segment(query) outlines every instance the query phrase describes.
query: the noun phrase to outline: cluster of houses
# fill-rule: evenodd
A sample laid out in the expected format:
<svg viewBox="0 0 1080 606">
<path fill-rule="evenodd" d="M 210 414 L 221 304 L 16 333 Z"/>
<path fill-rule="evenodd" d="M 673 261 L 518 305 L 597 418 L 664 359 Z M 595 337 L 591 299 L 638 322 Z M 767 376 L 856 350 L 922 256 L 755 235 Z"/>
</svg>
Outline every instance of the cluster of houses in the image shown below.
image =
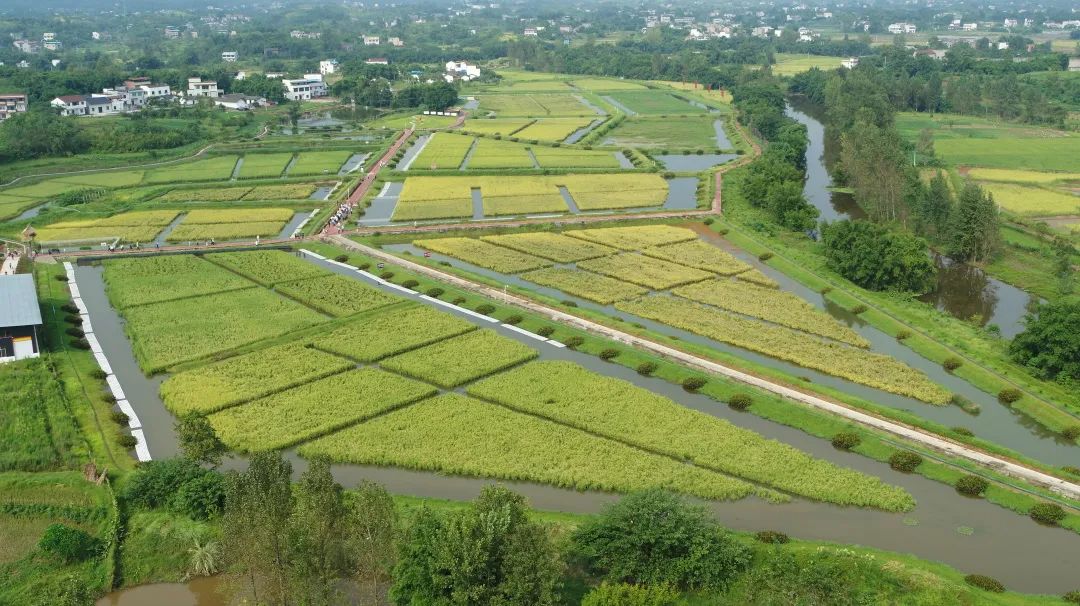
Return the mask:
<svg viewBox="0 0 1080 606">
<path fill-rule="evenodd" d="M 481 74 L 481 70 L 478 66 L 470 64 L 464 61 L 450 61 L 445 64 L 444 80 L 449 83 L 456 81 L 468 82 L 479 78 Z"/>
<path fill-rule="evenodd" d="M 40 40 L 22 39 L 17 39 L 13 41 L 13 46 L 21 52 L 29 54 L 37 53 L 42 49 L 53 51 L 58 51 L 62 49 L 63 45 L 55 32 L 44 32 Z"/>
</svg>

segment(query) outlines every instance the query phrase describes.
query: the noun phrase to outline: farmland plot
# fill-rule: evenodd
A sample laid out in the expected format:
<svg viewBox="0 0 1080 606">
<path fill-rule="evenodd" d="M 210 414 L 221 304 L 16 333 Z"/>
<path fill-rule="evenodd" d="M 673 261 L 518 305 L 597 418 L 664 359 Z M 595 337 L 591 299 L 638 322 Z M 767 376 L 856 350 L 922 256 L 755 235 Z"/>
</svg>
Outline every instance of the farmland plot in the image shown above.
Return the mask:
<svg viewBox="0 0 1080 606">
<path fill-rule="evenodd" d="M 419 306 L 402 309 L 392 309 L 348 323 L 311 341 L 315 347 L 359 362 L 368 363 L 474 330 L 476 325 L 451 315 L 428 307 Z"/>
<path fill-rule="evenodd" d="M 591 123 L 592 119 L 588 118 L 544 118 L 537 121 L 514 134 L 524 140 L 562 141 L 578 130 L 587 126 Z"/>
<path fill-rule="evenodd" d="M 645 249 L 641 252 L 647 256 L 658 258 L 718 274 L 724 276 L 730 276 L 750 270 L 751 266 L 739 260 L 732 255 L 718 248 L 700 240 L 695 240 Z"/>
<path fill-rule="evenodd" d="M 414 160 L 411 166 L 420 169 L 445 169 L 458 168 L 461 164 L 475 139 L 471 137 L 448 133 L 435 133 L 420 153 Z"/>
<path fill-rule="evenodd" d="M 462 127 L 462 131 L 493 135 L 500 135 L 507 136 L 526 127 L 535 121 L 527 118 L 512 118 L 504 119 L 497 118 L 493 119 L 468 119 Z"/>
<path fill-rule="evenodd" d="M 609 247 L 569 237 L 561 234 L 544 232 L 526 232 L 522 233 L 480 237 L 482 240 L 494 244 L 561 263 L 571 263 L 587 259 L 616 254 L 617 250 Z"/>
<path fill-rule="evenodd" d="M 464 218 L 473 216 L 471 182 L 460 177 L 409 177 L 405 181 L 393 214 L 393 221 L 403 221 L 425 219 Z"/>
<path fill-rule="evenodd" d="M 833 342 L 828 342 L 809 335 L 757 321 L 742 318 L 676 297 L 654 296 L 631 301 L 617 303 L 616 307 L 622 311 L 664 323 L 715 340 L 786 361 L 860 384 L 920 400 L 934 405 L 946 405 L 951 394 L 931 381 L 922 373 L 890 357 Z"/>
<path fill-rule="evenodd" d="M 175 189 L 158 196 L 154 201 L 163 202 L 213 201 L 233 201 L 240 200 L 251 191 L 252 187 L 228 187 L 224 188 Z"/>
<path fill-rule="evenodd" d="M 263 397 L 353 368 L 354 364 L 340 357 L 306 346 L 302 343 L 294 342 L 230 358 L 226 360 L 172 375 L 161 384 L 160 393 L 168 409 L 179 417 L 194 413 L 211 413 L 235 404 Z"/>
<path fill-rule="evenodd" d="M 696 234 L 688 229 L 662 225 L 647 225 L 639 226 L 565 231 L 565 235 L 616 248 L 629 251 L 640 250 L 655 246 L 693 240 L 697 239 Z"/>
<path fill-rule="evenodd" d="M 283 223 L 293 218 L 294 210 L 286 208 L 246 208 L 242 209 L 228 209 L 192 210 L 183 218 L 182 225 L 257 222 L 278 222 Z"/>
<path fill-rule="evenodd" d="M 735 275 L 737 279 L 761 286 L 768 288 L 779 289 L 779 283 L 764 274 L 755 268 Z"/>
<path fill-rule="evenodd" d="M 57 183 L 67 183 L 87 187 L 99 187 L 118 188 L 135 186 L 142 182 L 144 175 L 143 171 L 116 171 L 70 176 L 52 180 Z"/>
<path fill-rule="evenodd" d="M 243 179 L 256 178 L 274 178 L 282 176 L 285 168 L 293 157 L 293 153 L 271 153 L 269 154 L 246 154 L 243 159 L 243 163 L 240 169 L 239 178 Z"/>
<path fill-rule="evenodd" d="M 281 282 L 298 280 L 307 277 L 330 275 L 328 271 L 283 251 L 267 250 L 233 253 L 214 253 L 205 255 L 206 259 L 236 272 L 265 286 L 272 286 Z"/>
<path fill-rule="evenodd" d="M 543 146 L 534 146 L 532 150 L 541 168 L 609 168 L 617 169 L 621 166 L 612 152 L 562 147 L 558 148 Z"/>
<path fill-rule="evenodd" d="M 534 163 L 525 146 L 512 142 L 484 138 L 479 140 L 467 166 L 471 169 L 526 168 L 534 168 Z"/>
<path fill-rule="evenodd" d="M 629 174 L 627 175 L 567 175 L 553 178 L 558 184 L 566 187 L 580 209 L 585 210 L 592 210 L 649 207 L 662 205 L 666 199 L 668 191 L 668 184 L 661 176 L 649 174 Z"/>
<path fill-rule="evenodd" d="M 312 310 L 262 289 L 242 290 L 174 301 L 137 306 L 123 310 L 122 314 L 127 321 L 126 328 L 141 368 L 148 373 L 158 372 L 176 364 L 195 360 L 257 341 L 323 322 L 325 318 Z"/>
<path fill-rule="evenodd" d="M 983 187 L 992 194 L 994 199 L 1002 208 L 1021 215 L 1032 216 L 1044 216 L 1080 214 L 1080 196 L 1038 187 L 1001 183 L 984 183 Z"/>
<path fill-rule="evenodd" d="M 498 197 L 492 196 L 482 196 L 482 203 L 485 216 L 495 216 L 529 214 L 535 213 L 568 212 L 568 207 L 562 197 L 557 193 Z"/>
<path fill-rule="evenodd" d="M 326 378 L 215 413 L 208 418 L 224 443 L 233 449 L 244 452 L 279 449 L 343 428 L 395 408 L 435 394 L 438 390 L 428 385 L 373 368 L 362 368 Z"/>
<path fill-rule="evenodd" d="M 237 162 L 237 156 L 220 156 L 172 166 L 150 170 L 144 175 L 145 182 L 150 184 L 161 183 L 207 181 L 224 181 L 230 178 Z"/>
<path fill-rule="evenodd" d="M 76 221 L 57 222 L 38 229 L 37 241 L 44 242 L 111 240 L 116 237 L 125 242 L 141 242 L 151 240 L 178 215 L 180 211 L 142 211 L 122 213 L 106 218 Z"/>
<path fill-rule="evenodd" d="M 656 290 L 664 290 L 677 286 L 709 279 L 713 275 L 700 270 L 637 254 L 629 253 L 619 255 L 588 260 L 578 263 L 579 268 Z"/>
<path fill-rule="evenodd" d="M 532 481 L 581 490 L 602 490 L 624 492 L 660 487 L 707 498 L 730 500 L 742 498 L 756 492 L 753 486 L 740 480 L 690 466 L 618 443 L 456 394 L 446 394 L 405 408 L 303 445 L 299 451 L 303 457 L 325 456 L 337 461 L 371 465 L 385 465 L 460 475 L 487 477 L 516 481 Z"/>
<path fill-rule="evenodd" d="M 229 271 L 193 255 L 168 255 L 145 258 L 109 260 L 105 262 L 103 276 L 108 297 L 116 309 L 123 309 L 134 306 L 255 287 L 253 283 Z"/>
<path fill-rule="evenodd" d="M 512 339 L 501 336 L 491 330 L 477 330 L 384 360 L 380 363 L 381 367 L 446 388 L 452 388 L 481 377 L 487 376 L 536 357 L 537 351 Z"/>
<path fill-rule="evenodd" d="M 685 101 L 669 93 L 663 91 L 647 90 L 645 91 L 629 91 L 615 92 L 610 95 L 614 100 L 638 114 L 647 115 L 692 114 L 706 113 L 704 109 L 691 105 Z"/>
<path fill-rule="evenodd" d="M 0 192 L 0 222 L 20 215 L 24 210 L 43 203 L 43 200 L 32 198 L 6 195 Z"/>
<path fill-rule="evenodd" d="M 470 238 L 454 237 L 413 241 L 415 246 L 454 257 L 475 265 L 503 273 L 516 273 L 551 265 L 551 262 L 541 258 L 500 247 L 483 241 Z"/>
<path fill-rule="evenodd" d="M 564 268 L 545 268 L 521 274 L 522 278 L 537 284 L 559 290 L 568 294 L 590 300 L 605 305 L 618 301 L 629 299 L 646 294 L 649 290 L 627 282 L 587 271 Z"/>
<path fill-rule="evenodd" d="M 275 237 L 279 235 L 286 225 L 286 221 L 269 221 L 265 222 L 228 223 L 214 224 L 190 224 L 185 222 L 175 228 L 165 239 L 170 242 L 201 241 L 224 241 L 250 239 L 257 237 Z"/>
<path fill-rule="evenodd" d="M 325 174 L 336 174 L 341 167 L 353 154 L 349 151 L 306 151 L 299 154 L 289 171 L 289 176 L 297 176 Z"/>
<path fill-rule="evenodd" d="M 401 301 L 399 297 L 368 286 L 355 279 L 339 275 L 329 275 L 276 284 L 275 290 L 318 310 L 336 317 L 341 317 L 373 309 Z"/>
<path fill-rule="evenodd" d="M 549 418 L 585 431 L 692 462 L 703 467 L 762 483 L 801 496 L 844 505 L 869 506 L 890 511 L 905 511 L 914 507 L 914 500 L 902 489 L 886 485 L 879 479 L 817 459 L 783 443 L 768 439 L 718 418 L 684 407 L 669 399 L 622 380 L 603 376 L 566 361 L 534 362 L 482 380 L 466 389 L 469 395 L 502 404 L 516 410 Z"/>
<path fill-rule="evenodd" d="M 635 118 L 622 121 L 604 137 L 604 144 L 625 147 L 678 149 L 717 149 L 716 133 L 713 123 L 715 119 L 711 117 L 695 117 Z"/>
</svg>

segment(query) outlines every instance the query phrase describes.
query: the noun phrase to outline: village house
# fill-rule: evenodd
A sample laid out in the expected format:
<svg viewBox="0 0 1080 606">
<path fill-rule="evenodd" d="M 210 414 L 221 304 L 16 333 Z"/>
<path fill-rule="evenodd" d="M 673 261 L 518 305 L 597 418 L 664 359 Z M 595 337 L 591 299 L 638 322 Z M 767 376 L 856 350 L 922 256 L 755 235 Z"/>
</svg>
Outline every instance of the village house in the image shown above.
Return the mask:
<svg viewBox="0 0 1080 606">
<path fill-rule="evenodd" d="M 221 96 L 222 92 L 218 87 L 217 81 L 204 81 L 198 77 L 193 77 L 187 79 L 187 97 L 205 97 L 216 98 Z"/>
<path fill-rule="evenodd" d="M 27 95 L 19 93 L 0 93 L 0 121 L 5 120 L 15 114 L 27 111 Z"/>
<path fill-rule="evenodd" d="M 327 92 L 325 83 L 322 79 L 320 74 L 306 74 L 304 78 L 298 79 L 283 79 L 282 83 L 285 89 L 284 95 L 286 99 L 291 101 L 308 100 L 321 97 L 326 96 Z"/>
</svg>

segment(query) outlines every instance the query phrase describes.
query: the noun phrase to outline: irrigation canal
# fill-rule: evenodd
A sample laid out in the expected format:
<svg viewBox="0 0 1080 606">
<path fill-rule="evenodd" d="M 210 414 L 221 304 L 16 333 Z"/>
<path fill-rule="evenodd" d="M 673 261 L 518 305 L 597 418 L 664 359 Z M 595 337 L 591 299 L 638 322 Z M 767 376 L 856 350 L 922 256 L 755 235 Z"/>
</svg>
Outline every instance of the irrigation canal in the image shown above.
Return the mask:
<svg viewBox="0 0 1080 606">
<path fill-rule="evenodd" d="M 539 349 L 541 359 L 568 359 L 596 372 L 626 380 L 695 409 L 791 445 L 820 458 L 881 477 L 888 482 L 906 488 L 919 502 L 915 510 L 905 515 L 843 507 L 799 499 L 779 506 L 753 498 L 735 502 L 707 502 L 707 506 L 724 525 L 741 530 L 777 529 L 802 538 L 852 543 L 909 553 L 950 564 L 962 570 L 992 575 L 1018 591 L 1059 592 L 1071 589 L 1075 563 L 1076 537 L 1066 530 L 1042 527 L 996 505 L 958 496 L 951 487 L 919 476 L 899 473 L 882 464 L 856 454 L 835 450 L 829 443 L 789 427 L 733 410 L 703 395 L 689 393 L 661 379 L 640 376 L 632 370 L 572 350 L 550 346 L 499 325 L 464 314 L 449 312 Z M 172 418 L 157 394 L 164 376 L 146 377 L 136 364 L 131 344 L 124 335 L 123 321 L 107 300 L 100 265 L 75 267 L 82 295 L 104 351 L 142 423 L 151 454 L 158 459 L 178 454 Z M 366 479 L 381 483 L 394 493 L 462 500 L 474 498 L 483 486 L 493 481 L 392 468 L 351 465 L 334 465 L 334 476 L 347 487 Z M 527 496 L 537 509 L 592 513 L 616 499 L 617 495 L 590 491 L 576 491 L 523 482 L 502 482 Z M 384 290 L 389 288 L 332 263 L 311 258 L 310 262 Z M 292 450 L 287 455 L 299 475 L 306 465 Z M 226 468 L 243 467 L 243 458 L 227 461 Z M 160 591 L 174 591 L 176 586 L 162 585 Z M 105 602 L 119 605 L 146 602 Z M 413 295 L 419 303 L 435 305 Z"/>
</svg>

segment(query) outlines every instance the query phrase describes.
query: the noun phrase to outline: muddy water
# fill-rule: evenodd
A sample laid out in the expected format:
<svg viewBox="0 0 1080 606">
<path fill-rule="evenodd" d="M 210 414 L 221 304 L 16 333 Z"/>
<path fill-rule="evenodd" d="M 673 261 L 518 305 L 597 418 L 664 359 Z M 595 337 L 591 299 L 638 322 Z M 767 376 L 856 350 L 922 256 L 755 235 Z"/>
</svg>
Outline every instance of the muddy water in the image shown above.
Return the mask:
<svg viewBox="0 0 1080 606">
<path fill-rule="evenodd" d="M 828 443 L 797 430 L 755 416 L 736 412 L 702 395 L 689 393 L 661 379 L 640 376 L 634 371 L 584 354 L 539 343 L 496 324 L 481 324 L 539 349 L 541 359 L 570 360 L 599 373 L 623 379 L 700 411 L 718 417 L 836 463 L 882 477 L 887 482 L 907 488 L 918 501 L 917 509 L 905 515 L 854 509 L 801 500 L 778 506 L 751 499 L 733 503 L 707 503 L 721 523 L 739 530 L 777 529 L 804 538 L 838 541 L 912 553 L 951 564 L 964 570 L 991 574 L 1017 590 L 1062 592 L 1071 588 L 1074 564 L 1066 554 L 1075 553 L 1078 538 L 1066 531 L 1041 527 L 996 506 L 959 497 L 952 488 L 917 476 L 901 474 L 880 463 L 858 455 L 833 449 Z M 139 371 L 118 315 L 108 304 L 99 267 L 77 267 L 78 281 L 98 338 L 141 421 L 154 458 L 174 456 L 178 450 L 171 417 L 156 393 L 162 377 L 148 378 Z M 346 486 L 355 486 L 362 478 L 382 483 L 392 492 L 426 497 L 464 500 L 474 498 L 489 480 L 368 466 L 334 465 L 334 476 Z M 604 493 L 567 490 L 529 483 L 508 482 L 504 483 L 525 495 L 536 508 L 586 513 L 595 512 L 618 497 Z M 143 604 L 158 598 L 162 603 L 220 604 L 216 602 L 181 601 L 211 594 L 192 590 L 196 597 L 184 596 L 177 585 L 160 585 L 141 593 L 120 591 L 103 604 Z M 332 271 L 367 282 L 357 274 L 330 264 L 313 261 Z M 306 465 L 292 452 L 287 453 L 298 475 Z M 241 468 L 245 461 L 236 459 L 226 462 L 226 468 Z M 956 531 L 960 526 L 975 529 L 969 537 Z M 1013 558 L 1000 558 L 1000 553 L 1010 553 Z M 180 602 L 167 601 L 174 594 Z M 465 320 L 477 321 L 460 313 Z"/>
</svg>

